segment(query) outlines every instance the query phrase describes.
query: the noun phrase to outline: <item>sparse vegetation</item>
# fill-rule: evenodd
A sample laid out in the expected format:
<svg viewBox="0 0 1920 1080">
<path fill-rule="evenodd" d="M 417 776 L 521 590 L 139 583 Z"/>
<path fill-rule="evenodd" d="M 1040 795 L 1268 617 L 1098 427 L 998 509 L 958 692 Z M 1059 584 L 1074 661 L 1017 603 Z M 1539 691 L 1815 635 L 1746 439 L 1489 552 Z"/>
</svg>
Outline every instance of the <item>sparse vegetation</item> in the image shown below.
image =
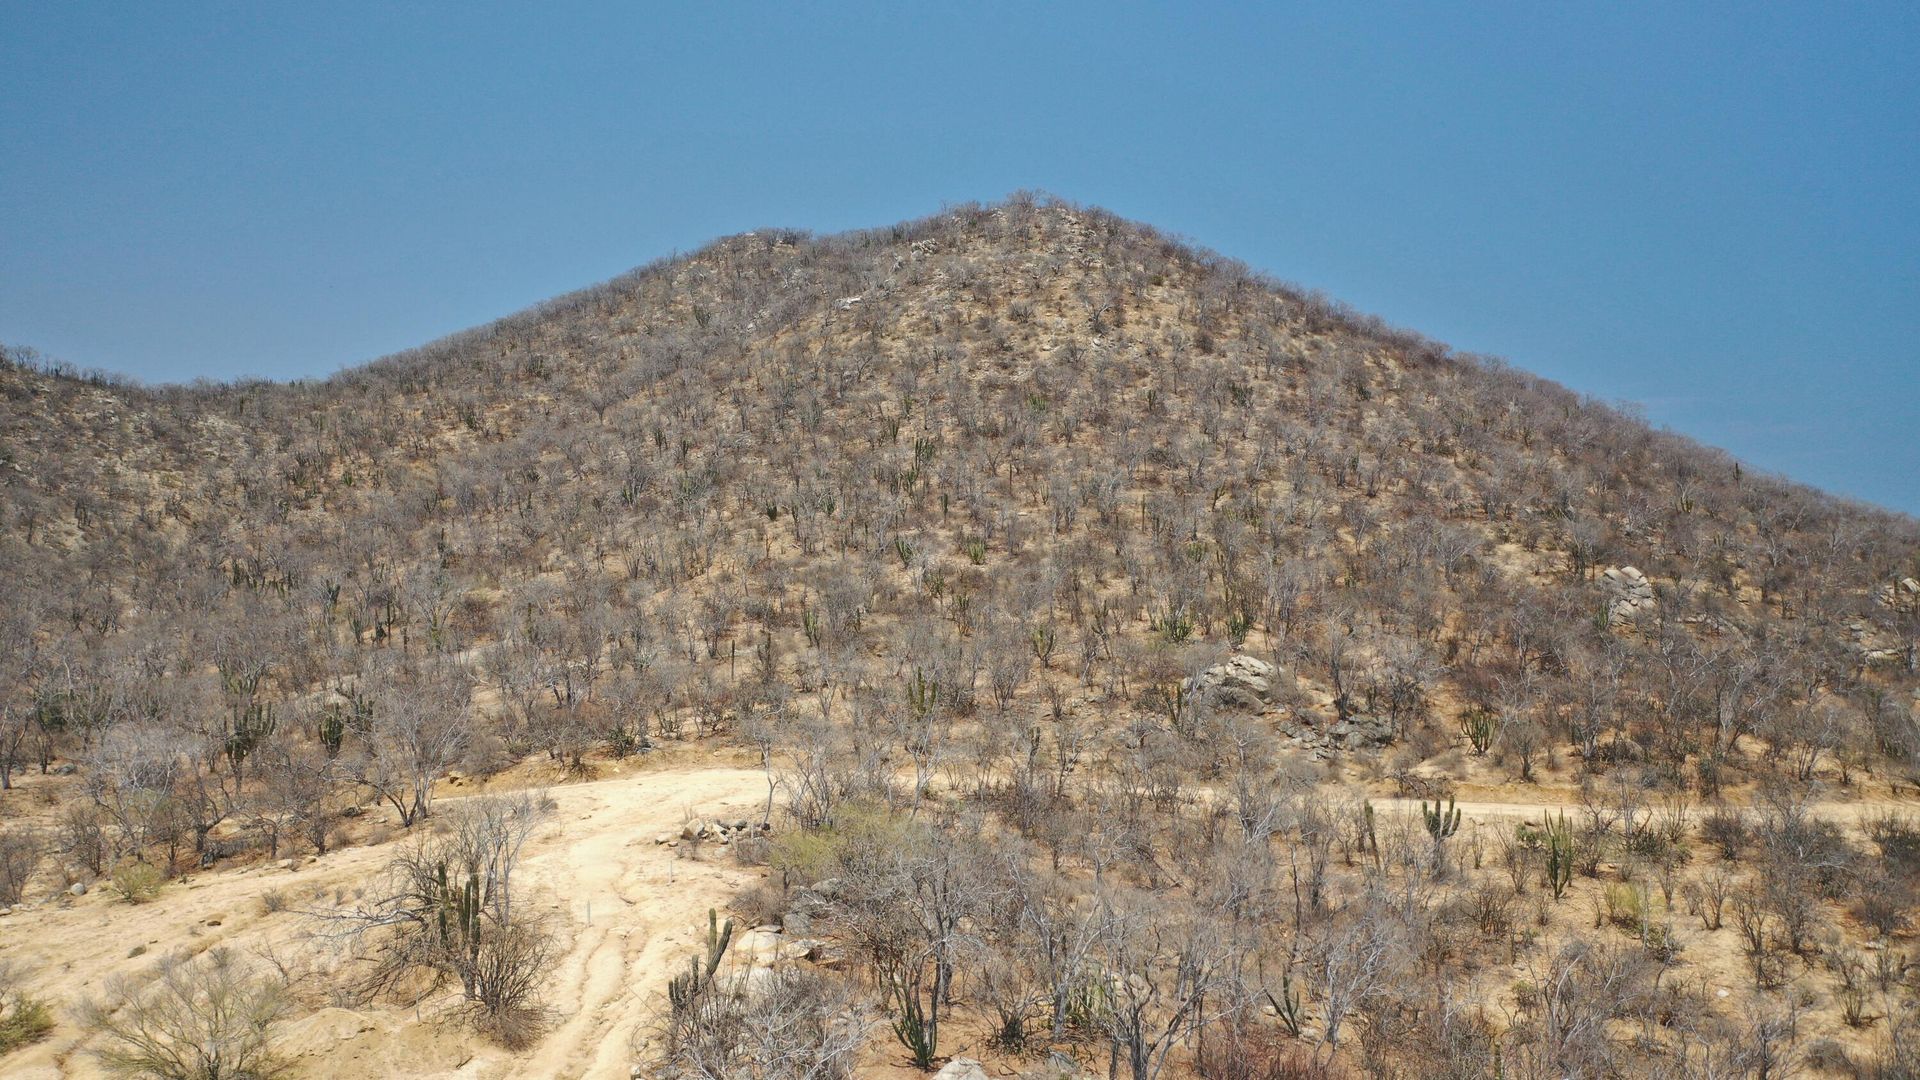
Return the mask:
<svg viewBox="0 0 1920 1080">
<path fill-rule="evenodd" d="M 110 1074 L 129 1077 L 154 1077 L 163 1080 L 233 1080 L 271 1077 L 284 1071 L 284 1062 L 275 1055 L 271 1043 L 272 1031 L 289 1007 L 278 978 L 255 972 L 234 953 L 218 948 L 196 959 L 177 954 L 162 961 L 148 982 L 123 977 L 109 987 L 107 1000 L 87 1002 L 82 1012 L 83 1023 L 99 1037 L 96 1056 Z"/>
<path fill-rule="evenodd" d="M 1025 198 L 826 239 L 773 230 L 736 237 L 476 331 L 313 383 L 144 388 L 8 356 L 0 374 L 0 770 L 0 903 L 106 875 L 125 898 L 148 899 L 171 878 L 399 835 L 389 874 L 302 914 L 351 946 L 341 986 L 411 1003 L 443 992 L 507 1046 L 530 1040 L 573 906 L 525 904 L 512 876 L 540 803 L 458 791 L 513 766 L 568 781 L 700 742 L 746 745 L 774 833 L 691 828 L 658 856 L 668 874 L 767 864 L 765 892 L 738 906 L 831 942 L 838 971 L 784 961 L 766 978 L 726 970 L 727 942 L 661 989 L 671 1031 L 645 1054 L 679 1076 L 849 1076 L 863 1040 L 926 1069 L 964 1043 L 1129 1077 L 1771 1075 L 1818 1060 L 1889 1078 L 1912 1070 L 1916 1006 L 1910 936 L 1920 898 L 1920 841 L 1898 807 L 1920 771 L 1920 526 L 1784 482 L 1488 358 L 1463 355 L 1097 211 Z M 261 1054 L 278 1006 L 230 961 L 168 968 L 150 998 L 167 1013 L 97 1012 L 103 1041 L 184 1046 L 211 977 L 235 988 Z"/>
</svg>

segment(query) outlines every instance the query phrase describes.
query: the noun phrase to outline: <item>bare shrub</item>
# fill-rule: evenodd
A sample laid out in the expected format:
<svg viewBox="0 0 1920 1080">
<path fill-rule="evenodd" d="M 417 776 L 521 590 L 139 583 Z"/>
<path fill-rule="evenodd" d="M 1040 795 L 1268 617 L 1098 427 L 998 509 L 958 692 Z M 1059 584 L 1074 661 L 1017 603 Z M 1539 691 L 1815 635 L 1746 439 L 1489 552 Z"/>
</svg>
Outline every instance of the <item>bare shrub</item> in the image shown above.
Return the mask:
<svg viewBox="0 0 1920 1080">
<path fill-rule="evenodd" d="M 703 1080 L 839 1080 L 853 1075 L 856 1054 L 875 1021 L 871 1011 L 844 981 L 824 973 L 798 968 L 781 968 L 754 979 L 723 977 L 709 992 L 702 994 L 691 1013 L 676 1023 L 665 1053 L 656 1065 L 663 1076 Z"/>
<path fill-rule="evenodd" d="M 96 1053 L 105 1069 L 114 1075 L 172 1080 L 219 1080 L 272 1077 L 287 1067 L 271 1050 L 271 1031 L 288 1010 L 285 988 L 276 977 L 252 971 L 230 951 L 218 947 L 197 959 L 178 954 L 160 962 L 151 985 L 141 986 L 120 977 L 109 984 L 107 1001 L 88 1001 L 81 1009 L 82 1023 L 104 1043 Z"/>
<path fill-rule="evenodd" d="M 18 830 L 0 833 L 0 906 L 11 906 L 20 903 L 26 886 L 42 860 L 45 848 L 39 836 L 29 831 Z"/>
<path fill-rule="evenodd" d="M 360 985 L 367 993 L 390 993 L 417 1000 L 449 980 L 458 981 L 475 1025 L 510 1048 L 524 1046 L 540 1031 L 546 1016 L 538 997 L 554 960 L 554 934 L 542 919 L 515 910 L 513 878 L 520 849 L 552 804 L 541 795 L 523 794 L 469 799 L 450 805 L 429 834 L 418 837 L 393 858 L 384 886 L 357 907 L 323 917 L 338 933 L 355 943 L 367 966 Z"/>
</svg>

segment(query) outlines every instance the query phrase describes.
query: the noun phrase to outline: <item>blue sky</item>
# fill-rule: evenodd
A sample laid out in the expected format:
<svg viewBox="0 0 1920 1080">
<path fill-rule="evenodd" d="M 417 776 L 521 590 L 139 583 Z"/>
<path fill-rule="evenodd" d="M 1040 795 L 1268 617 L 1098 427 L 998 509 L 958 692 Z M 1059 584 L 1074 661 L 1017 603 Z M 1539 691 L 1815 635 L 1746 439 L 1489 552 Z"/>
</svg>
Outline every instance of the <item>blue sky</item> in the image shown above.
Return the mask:
<svg viewBox="0 0 1920 1080">
<path fill-rule="evenodd" d="M 1033 187 L 1146 221 L 1465 349 L 1488 352 L 1602 398 L 1642 402 L 1650 419 L 1828 489 L 1920 513 L 1920 64 L 1920 8 L 1910 4 L 942 5 L 39 4 L 15 0 L 0 18 L 0 340 L 149 380 L 324 374 L 500 315 L 720 235 L 772 224 L 825 231 L 875 225 Z"/>
</svg>

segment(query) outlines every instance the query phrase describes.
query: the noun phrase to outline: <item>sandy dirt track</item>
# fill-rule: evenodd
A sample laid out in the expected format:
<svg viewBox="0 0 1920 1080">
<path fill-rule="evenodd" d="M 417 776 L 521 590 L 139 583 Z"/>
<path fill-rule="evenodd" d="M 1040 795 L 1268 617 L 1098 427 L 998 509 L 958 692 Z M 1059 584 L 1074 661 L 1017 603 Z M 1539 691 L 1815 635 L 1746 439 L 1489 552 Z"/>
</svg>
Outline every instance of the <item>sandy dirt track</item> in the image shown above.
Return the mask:
<svg viewBox="0 0 1920 1080">
<path fill-rule="evenodd" d="M 521 874 L 532 903 L 553 913 L 564 935 L 563 951 L 547 995 L 554 1026 L 532 1050 L 509 1054 L 427 1007 L 420 1023 L 412 1009 L 302 1007 L 279 1030 L 276 1042 L 294 1061 L 294 1077 L 373 1076 L 507 1078 L 628 1077 L 632 1039 L 652 1022 L 669 976 L 704 939 L 706 912 L 758 879 L 762 871 L 739 866 L 721 850 L 695 860 L 654 841 L 690 819 L 758 817 L 766 802 L 766 777 L 761 771 L 711 763 L 639 770 L 621 777 L 552 788 L 558 808 L 524 849 Z M 391 843 L 340 851 L 289 870 L 276 865 L 200 874 L 168 886 L 154 902 L 133 908 L 101 888 L 83 897 L 51 901 L 0 919 L 0 962 L 10 963 L 28 988 L 54 1002 L 59 1024 L 50 1038 L 0 1060 L 0 1075 L 20 1080 L 101 1075 L 73 1017 L 72 1004 L 100 993 L 112 975 L 140 978 L 164 952 L 227 946 L 244 954 L 294 956 L 312 948 L 303 935 L 314 923 L 297 908 L 312 908 L 378 874 L 394 850 Z M 291 897 L 290 909 L 268 914 L 261 897 L 276 889 Z"/>
</svg>

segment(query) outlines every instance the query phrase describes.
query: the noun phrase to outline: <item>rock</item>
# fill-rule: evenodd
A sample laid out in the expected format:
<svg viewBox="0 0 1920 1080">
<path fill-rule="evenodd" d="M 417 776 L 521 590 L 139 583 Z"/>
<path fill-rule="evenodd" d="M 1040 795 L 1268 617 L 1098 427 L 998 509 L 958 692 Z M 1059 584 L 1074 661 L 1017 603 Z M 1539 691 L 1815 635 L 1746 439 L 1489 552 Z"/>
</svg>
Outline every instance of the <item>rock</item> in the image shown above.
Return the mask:
<svg viewBox="0 0 1920 1080">
<path fill-rule="evenodd" d="M 69 896 L 78 897 L 83 896 L 87 893 L 88 889 L 85 883 L 79 882 L 75 882 L 66 889 Z"/>
<path fill-rule="evenodd" d="M 660 834 L 654 838 L 653 842 L 657 845 L 664 845 L 669 843 L 676 838 L 669 834 Z"/>
<path fill-rule="evenodd" d="M 292 858 L 281 860 L 276 864 L 280 869 L 287 871 L 291 871 L 295 870 L 298 864 L 297 860 Z"/>
<path fill-rule="evenodd" d="M 1643 572 L 1631 565 L 1605 570 L 1601 576 L 1612 594 L 1608 610 L 1610 623 L 1633 622 L 1639 615 L 1651 613 L 1657 606 L 1655 590 Z"/>
<path fill-rule="evenodd" d="M 1328 737 L 1337 745 L 1349 749 L 1386 745 L 1392 741 L 1393 733 L 1391 722 L 1385 718 L 1368 716 L 1353 716 L 1330 727 L 1327 732 Z"/>
<path fill-rule="evenodd" d="M 734 947 L 735 953 L 751 963 L 764 965 L 808 959 L 824 948 L 823 943 L 813 939 L 790 939 L 774 927 L 764 927 L 751 930 L 739 936 Z"/>
<path fill-rule="evenodd" d="M 691 841 L 699 838 L 701 827 L 691 823 L 684 824 L 679 833 L 679 839 L 686 841 Z"/>
<path fill-rule="evenodd" d="M 957 1057 L 952 1059 L 934 1075 L 933 1080 L 990 1080 L 979 1061 L 969 1058 Z"/>
<path fill-rule="evenodd" d="M 1242 653 L 1187 680 L 1185 688 L 1190 697 L 1215 707 L 1257 712 L 1265 710 L 1274 700 L 1274 686 L 1277 676 L 1275 666 Z"/>
<path fill-rule="evenodd" d="M 825 957 L 829 943 L 820 939 L 800 937 L 790 939 L 785 947 L 789 958 L 817 961 Z"/>
</svg>

